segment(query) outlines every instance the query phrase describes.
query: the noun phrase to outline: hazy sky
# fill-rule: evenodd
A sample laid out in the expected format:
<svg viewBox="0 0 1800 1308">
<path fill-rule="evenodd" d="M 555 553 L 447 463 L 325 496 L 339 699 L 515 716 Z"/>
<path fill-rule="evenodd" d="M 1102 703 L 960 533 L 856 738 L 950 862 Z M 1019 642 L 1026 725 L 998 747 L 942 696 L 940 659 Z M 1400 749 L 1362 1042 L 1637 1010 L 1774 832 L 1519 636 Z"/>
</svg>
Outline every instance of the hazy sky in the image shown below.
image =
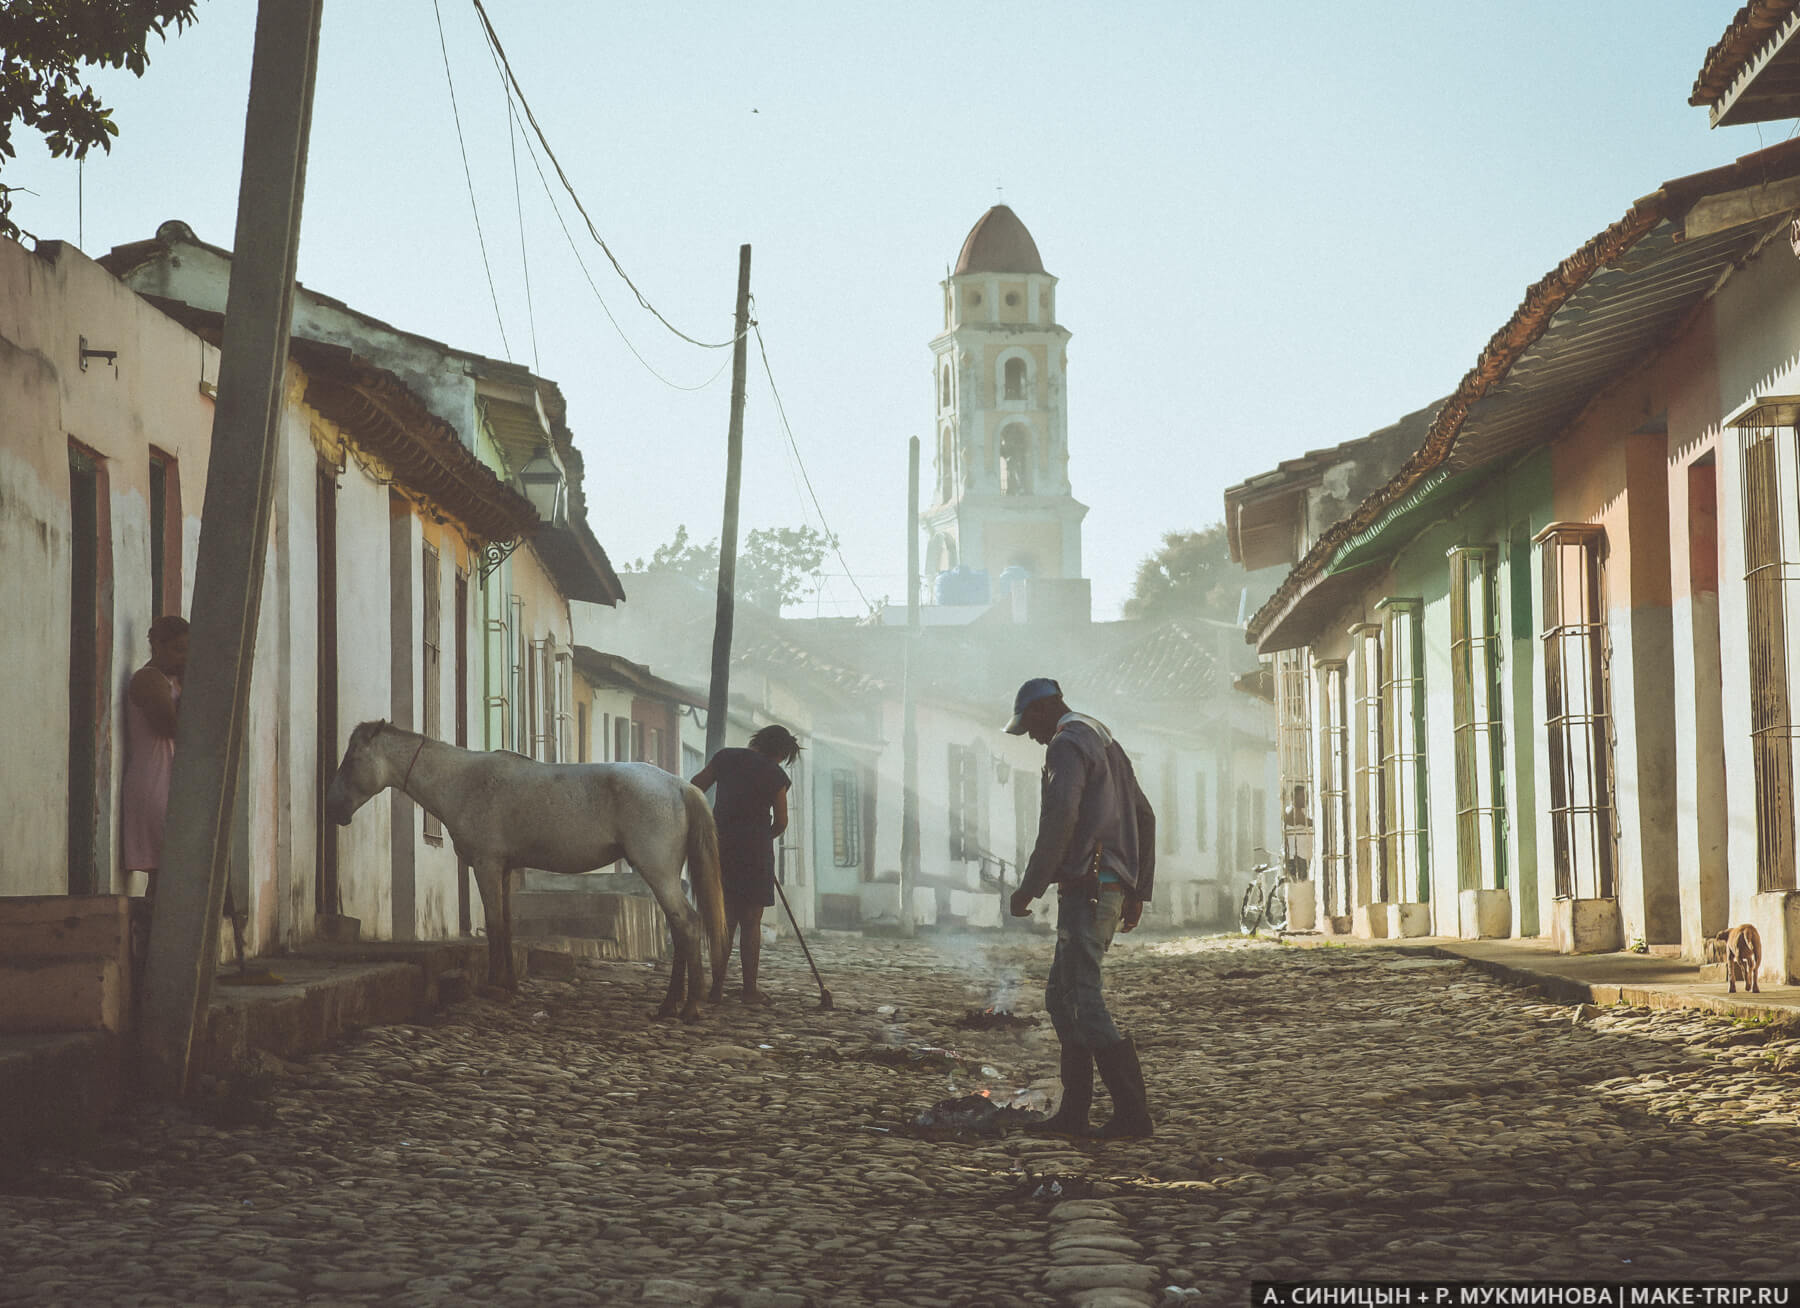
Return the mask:
<svg viewBox="0 0 1800 1308">
<path fill-rule="evenodd" d="M 931 338 L 941 325 L 940 281 L 970 226 L 1002 194 L 1035 235 L 1069 330 L 1070 474 L 1088 514 L 1083 544 L 1099 617 L 1113 616 L 1160 533 L 1219 520 L 1223 488 L 1296 452 L 1361 435 L 1452 389 L 1531 283 L 1659 183 L 1784 139 L 1792 124 L 1713 131 L 1686 99 L 1699 64 L 1740 0 L 1507 0 L 1506 4 L 1346 3 L 601 4 L 488 0 L 489 10 L 536 115 L 609 244 L 653 304 L 695 337 L 729 337 L 739 243 L 753 244 L 752 284 L 774 375 L 825 515 L 866 595 L 904 600 L 906 437 L 932 432 Z M 299 266 L 305 284 L 411 331 L 531 365 L 562 384 L 585 459 L 591 526 L 621 568 L 686 525 L 703 539 L 718 533 L 729 397 L 728 370 L 701 391 L 671 390 L 632 356 L 585 283 L 521 144 L 516 192 L 504 97 L 469 0 L 438 0 L 508 345 L 503 346 L 475 234 L 431 0 L 327 0 Z M 255 6 L 247 0 L 202 0 L 198 25 L 154 51 L 144 79 L 108 72 L 97 80 L 122 129 L 113 150 L 85 167 L 84 248 L 96 255 L 180 216 L 206 241 L 231 244 Z M 745 528 L 815 522 L 753 350 L 743 500 Z M 660 373 L 685 387 L 708 381 L 730 355 L 683 345 L 641 310 L 584 234 L 581 252 L 627 337 Z M 16 220 L 41 237 L 77 238 L 77 170 L 20 130 Z M 842 572 L 826 582 L 820 613 L 862 610 Z M 521 264 L 521 205 L 535 347 Z"/>
</svg>

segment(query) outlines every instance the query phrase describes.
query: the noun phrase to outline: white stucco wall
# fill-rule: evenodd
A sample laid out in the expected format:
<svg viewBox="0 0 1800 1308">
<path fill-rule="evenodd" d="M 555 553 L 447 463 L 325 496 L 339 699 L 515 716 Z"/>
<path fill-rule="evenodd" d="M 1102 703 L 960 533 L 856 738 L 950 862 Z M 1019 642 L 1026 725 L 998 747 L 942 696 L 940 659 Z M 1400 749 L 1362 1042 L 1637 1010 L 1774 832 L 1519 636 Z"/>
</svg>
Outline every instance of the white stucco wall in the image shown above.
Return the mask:
<svg viewBox="0 0 1800 1308">
<path fill-rule="evenodd" d="M 213 405 L 197 388 L 203 368 L 216 378 L 217 352 L 146 304 L 72 246 L 47 244 L 39 254 L 0 239 L 0 412 L 6 416 L 0 464 L 0 610 L 8 614 L 0 635 L 10 671 L 0 701 L 14 732 L 14 746 L 0 753 L 0 837 L 8 853 L 0 862 L 0 894 L 56 894 L 68 889 L 67 850 L 70 575 L 69 439 L 78 440 L 105 460 L 109 532 L 101 547 L 101 602 L 106 669 L 102 675 L 96 862 L 101 890 L 119 880 L 117 807 L 124 756 L 124 691 L 132 672 L 148 659 L 147 630 L 152 614 L 148 540 L 149 444 L 176 457 L 187 541 L 192 549 L 206 471 Z M 94 349 L 118 350 L 117 367 L 97 359 L 79 367 L 80 338 Z M 191 553 L 183 577 L 191 594 Z"/>
</svg>

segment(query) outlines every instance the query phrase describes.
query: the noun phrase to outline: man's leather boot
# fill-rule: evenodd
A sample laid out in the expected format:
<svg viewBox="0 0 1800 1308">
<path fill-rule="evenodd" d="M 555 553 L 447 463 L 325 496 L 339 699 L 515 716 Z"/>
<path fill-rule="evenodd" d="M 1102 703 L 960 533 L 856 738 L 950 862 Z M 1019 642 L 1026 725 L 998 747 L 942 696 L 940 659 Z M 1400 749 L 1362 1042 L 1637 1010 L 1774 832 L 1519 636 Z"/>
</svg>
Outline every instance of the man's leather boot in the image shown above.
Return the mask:
<svg viewBox="0 0 1800 1308">
<path fill-rule="evenodd" d="M 1090 1134 L 1088 1119 L 1093 1097 L 1094 1054 L 1088 1047 L 1063 1043 L 1061 1047 L 1060 1072 L 1063 1091 L 1060 1105 L 1056 1113 L 1045 1121 L 1026 1124 L 1023 1128 L 1026 1133 L 1080 1137 Z"/>
<path fill-rule="evenodd" d="M 1142 1071 L 1133 1042 L 1128 1038 L 1095 1052 L 1094 1058 L 1114 1106 L 1113 1117 L 1093 1134 L 1099 1139 L 1147 1138 L 1153 1134 L 1153 1124 L 1148 1110 L 1147 1097 Z"/>
</svg>

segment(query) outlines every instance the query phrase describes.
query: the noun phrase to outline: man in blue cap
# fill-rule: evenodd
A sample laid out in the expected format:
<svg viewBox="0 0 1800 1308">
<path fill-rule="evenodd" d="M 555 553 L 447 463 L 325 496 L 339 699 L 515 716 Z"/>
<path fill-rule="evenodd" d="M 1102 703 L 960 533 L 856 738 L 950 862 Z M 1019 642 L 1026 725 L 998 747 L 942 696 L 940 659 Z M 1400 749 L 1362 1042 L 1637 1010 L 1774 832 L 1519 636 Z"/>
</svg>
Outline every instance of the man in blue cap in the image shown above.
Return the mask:
<svg viewBox="0 0 1800 1308">
<path fill-rule="evenodd" d="M 1103 722 L 1068 710 L 1057 681 L 1037 677 L 1019 688 L 1007 733 L 1027 735 L 1047 748 L 1043 775 L 1039 837 L 1010 906 L 1014 916 L 1028 916 L 1031 902 L 1055 883 L 1059 890 L 1056 947 L 1044 998 L 1061 1046 L 1062 1102 L 1053 1117 L 1028 1129 L 1047 1134 L 1086 1136 L 1096 1065 L 1113 1101 L 1114 1116 L 1094 1134 L 1101 1138 L 1149 1137 L 1153 1130 L 1142 1072 L 1133 1042 L 1120 1033 L 1107 1010 L 1101 987 L 1101 961 L 1117 929 L 1134 930 L 1152 891 L 1156 845 L 1154 815 L 1137 782 L 1129 759 Z"/>
</svg>

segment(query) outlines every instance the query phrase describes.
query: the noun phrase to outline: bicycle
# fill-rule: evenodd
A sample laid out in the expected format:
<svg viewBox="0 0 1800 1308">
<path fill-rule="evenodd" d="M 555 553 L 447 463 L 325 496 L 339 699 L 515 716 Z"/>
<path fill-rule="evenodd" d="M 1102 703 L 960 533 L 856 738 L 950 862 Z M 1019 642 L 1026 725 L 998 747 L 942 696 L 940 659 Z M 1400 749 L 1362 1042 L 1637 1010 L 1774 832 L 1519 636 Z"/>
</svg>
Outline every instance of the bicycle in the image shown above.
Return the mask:
<svg viewBox="0 0 1800 1308">
<path fill-rule="evenodd" d="M 1254 936 L 1265 923 L 1278 935 L 1286 931 L 1289 921 L 1287 886 L 1294 879 L 1287 860 L 1275 863 L 1268 848 L 1257 846 L 1253 851 L 1264 855 L 1264 860 L 1251 869 L 1251 878 L 1240 903 L 1238 921 L 1241 935 Z"/>
</svg>

